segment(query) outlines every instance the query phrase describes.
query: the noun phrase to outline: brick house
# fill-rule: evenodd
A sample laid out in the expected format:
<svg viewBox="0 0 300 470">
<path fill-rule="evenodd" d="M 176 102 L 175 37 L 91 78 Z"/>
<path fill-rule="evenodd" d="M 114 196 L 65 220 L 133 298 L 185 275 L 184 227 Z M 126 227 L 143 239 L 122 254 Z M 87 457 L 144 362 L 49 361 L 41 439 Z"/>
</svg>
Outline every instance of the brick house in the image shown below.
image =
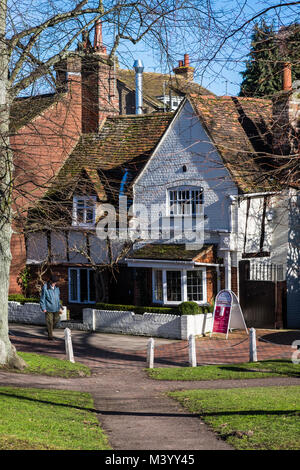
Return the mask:
<svg viewBox="0 0 300 470">
<path fill-rule="evenodd" d="M 276 145 L 276 113 L 288 112 L 290 130 L 296 129 L 290 110 L 298 112 L 299 100 L 293 91 L 285 91 L 273 101 L 243 98 L 205 96 L 191 93 L 174 113 L 162 113 L 128 116 L 109 116 L 91 132 L 83 134 L 59 171 L 48 191 L 31 212 L 29 220 L 30 232 L 27 239 L 27 265 L 36 273 L 46 259 L 52 272 L 59 274 L 64 302 L 76 313 L 84 306 L 95 303 L 99 280 L 95 273 L 95 265 L 110 267 L 111 253 L 121 253 L 124 238 L 120 237 L 108 247 L 106 240 L 99 237 L 98 227 L 104 220 L 109 227 L 108 204 L 116 210 L 116 225 L 111 227 L 120 235 L 122 226 L 120 196 L 127 197 L 125 210 L 131 204 L 133 208 L 129 215 L 132 230 L 138 221 L 138 237 L 118 259 L 116 273 L 105 268 L 105 281 L 101 287 L 103 299 L 109 302 L 143 305 L 177 305 L 183 301 L 192 300 L 207 306 L 221 288 L 231 289 L 239 295 L 248 321 L 258 325 L 299 327 L 299 199 L 296 180 L 285 186 L 269 174 L 276 163 L 271 149 Z M 259 298 L 255 293 L 262 284 L 254 284 L 255 316 L 249 307 L 248 291 L 254 283 L 266 282 Z M 257 307 L 268 290 L 275 306 L 257 314 Z M 189 232 L 180 231 L 185 221 L 190 221 Z M 202 234 L 201 240 L 189 240 L 191 234 Z M 198 214 L 201 225 L 193 226 Z M 265 275 L 257 275 L 262 264 Z"/>
<path fill-rule="evenodd" d="M 21 291 L 16 279 L 26 264 L 26 250 L 23 232 L 28 208 L 48 190 L 57 174 L 78 142 L 81 136 L 93 132 L 98 132 L 107 117 L 134 113 L 135 88 L 134 83 L 134 72 L 121 69 L 110 61 L 102 40 L 101 26 L 98 22 L 95 28 L 93 47 L 88 38 L 78 45 L 78 50 L 70 53 L 67 58 L 55 65 L 56 81 L 56 89 L 54 93 L 16 99 L 11 108 L 11 132 L 10 141 L 15 157 L 15 167 L 13 207 L 16 216 L 11 244 L 12 260 L 10 276 L 10 293 L 17 293 Z M 198 93 L 210 93 L 201 86 L 191 82 L 193 69 L 188 62 L 188 56 L 185 56 L 185 61 L 180 63 L 172 75 L 144 73 L 143 106 L 143 113 L 157 113 L 169 107 L 177 107 L 190 86 Z"/>
</svg>

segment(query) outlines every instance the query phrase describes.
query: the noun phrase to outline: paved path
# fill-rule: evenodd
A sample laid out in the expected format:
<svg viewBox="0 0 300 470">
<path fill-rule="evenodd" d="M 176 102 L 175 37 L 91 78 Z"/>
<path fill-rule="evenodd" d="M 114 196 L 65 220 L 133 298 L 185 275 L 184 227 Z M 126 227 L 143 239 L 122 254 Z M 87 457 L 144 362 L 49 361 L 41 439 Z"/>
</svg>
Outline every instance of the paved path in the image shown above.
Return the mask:
<svg viewBox="0 0 300 470">
<path fill-rule="evenodd" d="M 216 437 L 198 417 L 185 411 L 179 404 L 166 396 L 166 392 L 172 390 L 202 388 L 227 388 L 253 386 L 288 385 L 300 384 L 300 380 L 281 378 L 257 380 L 200 382 L 166 382 L 149 380 L 144 371 L 148 338 L 72 331 L 72 336 L 75 359 L 90 366 L 93 372 L 91 378 L 71 379 L 52 378 L 44 376 L 32 376 L 0 372 L 0 385 L 25 386 L 88 391 L 92 394 L 100 422 L 108 436 L 111 447 L 115 450 L 230 450 L 230 446 Z M 43 328 L 17 325 L 10 325 L 11 340 L 20 351 L 29 351 L 64 358 L 65 354 L 62 329 L 57 331 L 58 340 L 54 342 L 47 342 Z M 156 362 L 160 365 L 187 365 L 187 342 L 156 339 Z M 224 340 L 217 338 L 211 340 L 204 338 L 197 342 L 198 353 L 201 349 L 202 358 L 209 359 L 214 361 L 224 359 L 224 344 Z M 227 348 L 231 345 L 234 352 L 230 362 L 236 355 L 235 348 L 239 348 L 242 355 L 247 353 L 247 344 L 243 335 L 238 335 L 226 342 Z M 289 344 L 276 347 L 278 357 L 292 351 Z M 271 356 L 275 354 L 274 345 L 266 344 L 261 352 L 268 350 Z M 213 351 L 215 355 L 212 360 Z"/>
</svg>

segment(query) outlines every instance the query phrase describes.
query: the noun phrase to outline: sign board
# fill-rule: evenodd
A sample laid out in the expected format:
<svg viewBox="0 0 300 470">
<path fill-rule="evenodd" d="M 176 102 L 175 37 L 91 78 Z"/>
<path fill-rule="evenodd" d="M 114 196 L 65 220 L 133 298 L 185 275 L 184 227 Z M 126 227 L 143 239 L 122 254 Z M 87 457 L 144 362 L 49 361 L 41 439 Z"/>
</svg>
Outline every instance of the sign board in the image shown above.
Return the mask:
<svg viewBox="0 0 300 470">
<path fill-rule="evenodd" d="M 226 334 L 226 340 L 227 338 L 229 329 L 238 329 L 245 328 L 248 335 L 248 332 L 241 308 L 238 300 L 234 292 L 227 290 L 223 290 L 218 293 L 216 297 L 214 310 L 213 317 L 213 325 L 211 333 L 221 333 Z"/>
</svg>

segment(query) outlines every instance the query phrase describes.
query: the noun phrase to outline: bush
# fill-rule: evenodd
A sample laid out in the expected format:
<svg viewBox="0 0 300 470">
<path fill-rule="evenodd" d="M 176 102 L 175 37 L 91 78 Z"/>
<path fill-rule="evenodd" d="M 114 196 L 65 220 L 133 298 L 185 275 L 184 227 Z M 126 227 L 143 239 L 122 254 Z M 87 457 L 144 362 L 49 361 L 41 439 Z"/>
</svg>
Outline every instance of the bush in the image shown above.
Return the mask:
<svg viewBox="0 0 300 470">
<path fill-rule="evenodd" d="M 184 302 L 182 302 L 178 307 L 178 309 L 181 315 L 194 315 L 202 313 L 204 313 L 196 302 L 188 301 Z"/>
<path fill-rule="evenodd" d="M 22 305 L 25 303 L 38 303 L 41 301 L 37 298 L 24 297 L 22 294 L 12 294 L 8 296 L 8 301 L 13 301 L 21 303 Z"/>
<path fill-rule="evenodd" d="M 213 311 L 213 306 L 210 305 L 206 306 L 200 306 L 195 302 L 182 302 L 179 306 L 169 307 L 152 307 L 144 306 L 124 305 L 116 304 L 96 303 L 94 308 L 100 310 L 132 311 L 136 314 L 153 313 L 163 314 L 182 315 L 191 315 L 208 313 Z"/>
<path fill-rule="evenodd" d="M 134 312 L 136 314 L 144 314 L 145 312 L 149 313 L 172 314 L 179 315 L 179 313 L 177 307 L 172 308 L 158 307 L 137 306 L 131 305 L 108 304 L 104 303 L 96 303 L 95 305 L 95 309 L 104 310 L 128 311 Z"/>
</svg>

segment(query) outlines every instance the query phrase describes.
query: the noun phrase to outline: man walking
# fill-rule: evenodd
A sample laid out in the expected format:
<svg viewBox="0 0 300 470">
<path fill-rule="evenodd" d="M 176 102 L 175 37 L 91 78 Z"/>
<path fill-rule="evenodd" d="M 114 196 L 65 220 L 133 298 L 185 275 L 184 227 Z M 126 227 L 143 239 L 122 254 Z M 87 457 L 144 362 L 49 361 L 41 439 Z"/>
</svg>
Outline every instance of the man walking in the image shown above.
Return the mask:
<svg viewBox="0 0 300 470">
<path fill-rule="evenodd" d="M 42 289 L 40 300 L 40 306 L 42 310 L 46 316 L 46 322 L 48 334 L 48 340 L 53 340 L 53 330 L 58 322 L 61 308 L 60 301 L 60 291 L 56 284 L 58 282 L 58 278 L 56 276 L 52 275 L 47 283 L 45 283 Z"/>
</svg>

